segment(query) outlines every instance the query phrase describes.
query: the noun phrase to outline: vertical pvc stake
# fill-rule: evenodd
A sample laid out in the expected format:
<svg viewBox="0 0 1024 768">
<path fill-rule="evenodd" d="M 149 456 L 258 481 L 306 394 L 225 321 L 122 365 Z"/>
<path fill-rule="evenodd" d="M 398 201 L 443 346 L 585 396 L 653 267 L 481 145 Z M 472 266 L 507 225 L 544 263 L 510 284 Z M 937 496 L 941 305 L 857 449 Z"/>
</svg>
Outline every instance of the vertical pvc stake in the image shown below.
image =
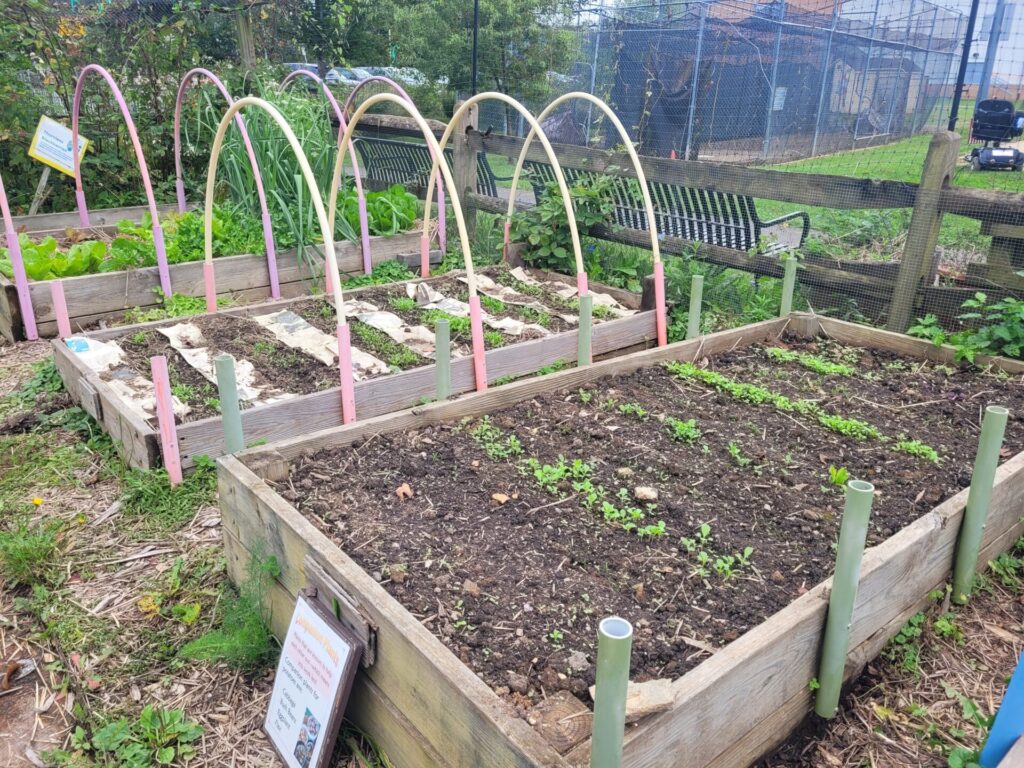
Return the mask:
<svg viewBox="0 0 1024 768">
<path fill-rule="evenodd" d="M 444 401 L 450 396 L 451 390 L 450 347 L 450 322 L 446 319 L 438 319 L 435 329 L 435 359 L 436 381 L 436 401 Z"/>
<path fill-rule="evenodd" d="M 692 275 L 691 282 L 686 340 L 694 338 L 700 334 L 700 324 L 702 303 L 703 281 L 704 279 L 702 275 Z"/>
<path fill-rule="evenodd" d="M 430 268 L 429 259 L 430 243 L 427 235 L 421 235 L 420 242 L 421 270 L 421 277 L 425 278 L 429 277 L 429 272 Z"/>
<path fill-rule="evenodd" d="M 154 221 L 151 227 L 153 242 L 157 260 L 159 276 L 162 290 L 165 296 L 170 297 L 173 291 L 170 276 L 166 254 L 165 241 L 162 228 L 158 221 Z"/>
<path fill-rule="evenodd" d="M 625 721 L 626 700 L 629 678 L 630 658 L 633 629 L 630 623 L 624 619 L 612 616 L 604 619 L 599 623 L 595 697 L 590 762 L 591 768 L 619 768 L 621 763 Z"/>
<path fill-rule="evenodd" d="M 179 213 L 183 214 L 186 212 L 187 204 L 185 190 L 183 181 L 179 176 L 175 182 L 176 193 L 178 209 Z"/>
<path fill-rule="evenodd" d="M 6 239 L 8 246 L 8 254 L 12 264 L 19 303 L 27 340 L 33 341 L 38 339 L 38 333 L 28 280 L 24 267 L 18 235 L 11 229 L 6 232 Z"/>
<path fill-rule="evenodd" d="M 210 261 L 204 261 L 203 272 L 207 312 L 211 314 L 216 313 L 217 309 L 217 300 L 214 269 L 214 264 Z"/>
<path fill-rule="evenodd" d="M 50 281 L 51 297 L 58 330 L 58 336 L 61 338 L 68 338 L 72 333 L 69 315 L 62 280 L 56 279 Z"/>
<path fill-rule="evenodd" d="M 483 391 L 487 389 L 486 355 L 483 332 L 481 303 L 478 295 L 472 295 L 469 300 L 470 308 L 472 347 L 475 378 L 475 382 L 477 391 Z"/>
<path fill-rule="evenodd" d="M 657 340 L 659 346 L 665 346 L 667 343 L 667 325 L 666 310 L 664 264 L 660 259 L 653 264 Z"/>
<path fill-rule="evenodd" d="M 506 219 L 504 223 L 503 248 L 503 261 L 507 262 L 509 257 L 510 237 L 511 219 Z"/>
<path fill-rule="evenodd" d="M 967 503 L 961 527 L 954 561 L 952 601 L 959 604 L 966 604 L 970 596 L 976 571 L 978 556 L 983 537 L 994 480 L 1008 416 L 1008 408 L 991 404 L 985 409 Z"/>
<path fill-rule="evenodd" d="M 276 252 L 273 235 L 271 217 L 268 211 L 262 214 L 262 222 L 268 269 L 271 291 L 271 298 L 275 299 L 280 299 L 280 293 L 279 276 L 276 258 Z"/>
<path fill-rule="evenodd" d="M 788 315 L 792 310 L 792 303 L 796 280 L 796 276 L 798 264 L 798 259 L 790 253 L 783 261 L 784 267 L 784 272 L 781 303 L 780 310 L 780 317 Z"/>
<path fill-rule="evenodd" d="M 166 356 L 154 356 L 151 360 L 151 371 L 154 387 L 159 430 L 164 463 L 172 487 L 181 483 L 183 478 L 176 429 Z"/>
<path fill-rule="evenodd" d="M 228 354 L 220 354 L 215 359 L 215 366 L 226 452 L 230 454 L 236 453 L 244 448 L 244 438 L 236 379 L 234 358 Z"/>
<path fill-rule="evenodd" d="M 339 371 L 341 382 L 343 425 L 355 421 L 356 415 L 354 392 L 354 382 L 350 333 L 350 326 L 344 322 L 339 322 L 337 329 L 337 335 L 339 358 Z"/>
<path fill-rule="evenodd" d="M 833 578 L 823 642 L 823 647 L 818 676 L 819 688 L 816 695 L 815 712 L 823 718 L 833 718 L 837 712 L 849 642 L 849 636 L 874 492 L 874 486 L 866 481 L 852 480 L 847 484 L 846 501 L 839 537 L 835 572 Z"/>
<path fill-rule="evenodd" d="M 577 366 L 581 367 L 589 365 L 592 361 L 592 333 L 593 295 L 588 294 L 580 297 L 579 302 L 580 309 L 578 335 Z"/>
<path fill-rule="evenodd" d="M 361 227 L 361 234 L 362 252 L 364 273 L 369 275 L 372 271 L 372 266 L 371 247 L 369 231 L 367 227 Z M 368 214 L 366 206 L 366 196 L 361 193 L 358 197 L 358 209 L 361 223 L 368 221 Z"/>
</svg>

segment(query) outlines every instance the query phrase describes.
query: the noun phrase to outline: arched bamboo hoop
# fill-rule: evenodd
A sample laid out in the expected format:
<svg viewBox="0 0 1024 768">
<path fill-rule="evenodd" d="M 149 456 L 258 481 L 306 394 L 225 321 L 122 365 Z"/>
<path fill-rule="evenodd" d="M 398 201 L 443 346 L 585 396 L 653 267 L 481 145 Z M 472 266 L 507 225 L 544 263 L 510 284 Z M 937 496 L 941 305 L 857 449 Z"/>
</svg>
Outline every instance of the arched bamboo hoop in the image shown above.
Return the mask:
<svg viewBox="0 0 1024 768">
<path fill-rule="evenodd" d="M 296 156 L 312 200 L 323 237 L 327 277 L 331 284 L 337 319 L 337 334 L 342 397 L 343 424 L 355 420 L 354 384 L 352 368 L 350 330 L 346 320 L 340 278 L 334 244 L 333 234 L 313 172 L 296 136 L 285 118 L 273 105 L 259 98 L 246 96 L 232 104 L 221 120 L 212 146 L 207 181 L 204 215 L 205 232 L 204 243 L 205 251 L 204 272 L 207 312 L 216 313 L 216 293 L 212 252 L 212 216 L 217 164 L 227 130 L 235 115 L 245 107 L 252 106 L 265 110 L 279 127 Z"/>
<path fill-rule="evenodd" d="M 203 68 L 193 68 L 182 78 L 176 97 L 173 130 L 176 193 L 179 213 L 186 212 L 186 200 L 181 159 L 181 118 L 185 94 L 196 78 L 202 77 L 214 85 L 230 106 L 235 101 L 222 81 L 212 72 Z M 235 119 L 245 147 L 253 173 L 261 214 L 271 291 L 271 298 L 280 299 L 279 277 L 277 269 L 275 248 L 272 229 L 272 223 L 267 204 L 264 184 L 253 146 L 242 115 L 238 114 Z"/>
<path fill-rule="evenodd" d="M 654 267 L 657 333 L 659 347 L 667 344 L 667 329 L 665 307 L 664 269 L 661 259 L 653 202 L 642 166 L 628 134 L 618 117 L 604 101 L 588 93 L 582 92 L 572 92 L 554 99 L 537 117 L 537 123 L 541 122 L 560 105 L 571 100 L 582 99 L 598 107 L 609 119 L 615 127 L 633 164 L 644 200 L 644 204 L 651 240 L 652 259 Z M 523 147 L 518 158 L 512 179 L 512 189 L 515 190 L 531 143 L 534 137 L 535 130 L 531 129 L 525 140 Z M 507 214 L 505 233 L 505 244 L 509 243 L 509 230 L 508 223 L 514 211 L 514 194 L 510 199 Z"/>
<path fill-rule="evenodd" d="M 482 391 L 487 388 L 487 381 L 482 323 L 482 313 L 471 256 L 469 237 L 452 174 L 444 159 L 437 141 L 426 122 L 414 105 L 394 94 L 380 93 L 370 97 L 357 108 L 347 126 L 335 165 L 332 185 L 337 186 L 341 175 L 344 149 L 350 146 L 355 127 L 364 114 L 376 104 L 387 102 L 394 103 L 408 113 L 416 122 L 433 154 L 436 164 L 440 159 L 440 169 L 449 193 L 453 206 L 467 273 L 475 381 L 477 390 Z M 336 198 L 330 200 L 328 225 L 332 227 L 336 213 Z M 424 210 L 425 227 L 428 227 L 429 207 Z"/>
<path fill-rule="evenodd" d="M 90 226 L 82 179 L 80 154 L 77 150 L 79 138 L 79 118 L 83 88 L 88 75 L 94 72 L 104 79 L 115 97 L 127 128 L 139 166 L 152 220 L 152 233 L 159 273 L 161 288 L 165 296 L 170 296 L 172 291 L 162 227 L 159 222 L 159 215 L 147 165 L 135 125 L 121 90 L 109 72 L 99 64 L 89 64 L 81 71 L 77 80 L 73 101 L 72 120 L 72 141 L 77 205 L 81 224 L 84 228 Z"/>
</svg>

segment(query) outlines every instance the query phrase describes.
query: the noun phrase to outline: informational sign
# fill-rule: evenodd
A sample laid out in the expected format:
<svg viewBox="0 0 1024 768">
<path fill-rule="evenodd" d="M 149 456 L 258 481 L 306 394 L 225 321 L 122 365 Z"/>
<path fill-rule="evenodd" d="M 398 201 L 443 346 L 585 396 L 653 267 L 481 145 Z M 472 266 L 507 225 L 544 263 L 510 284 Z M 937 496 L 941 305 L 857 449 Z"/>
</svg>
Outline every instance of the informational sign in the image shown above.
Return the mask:
<svg viewBox="0 0 1024 768">
<path fill-rule="evenodd" d="M 784 86 L 779 86 L 775 88 L 772 104 L 772 111 L 783 111 L 788 91 L 788 88 Z"/>
<path fill-rule="evenodd" d="M 61 172 L 74 177 L 74 156 L 72 152 L 72 131 L 62 124 L 46 116 L 42 116 L 39 122 L 28 151 L 29 156 Z M 90 142 L 84 137 L 79 134 L 78 149 L 80 160 L 84 155 Z"/>
<path fill-rule="evenodd" d="M 360 640 L 317 603 L 300 594 L 283 646 L 264 727 L 281 760 L 290 768 L 319 768 L 329 763 L 362 652 Z"/>
</svg>

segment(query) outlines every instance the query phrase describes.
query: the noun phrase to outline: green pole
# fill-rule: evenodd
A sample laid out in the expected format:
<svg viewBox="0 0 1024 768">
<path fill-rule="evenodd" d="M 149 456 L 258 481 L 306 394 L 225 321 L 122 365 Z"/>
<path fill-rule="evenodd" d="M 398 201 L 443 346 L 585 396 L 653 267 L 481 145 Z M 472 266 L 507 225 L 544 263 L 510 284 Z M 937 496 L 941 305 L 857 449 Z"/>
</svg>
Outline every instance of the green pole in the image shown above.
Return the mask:
<svg viewBox="0 0 1024 768">
<path fill-rule="evenodd" d="M 614 616 L 603 619 L 599 625 L 594 708 L 590 768 L 619 768 L 621 761 L 625 722 L 625 713 L 633 629 L 630 623 L 624 619 Z"/>
<path fill-rule="evenodd" d="M 436 397 L 437 401 L 445 401 L 451 394 L 450 341 L 450 324 L 448 319 L 438 319 L 435 328 L 435 347 Z"/>
<path fill-rule="evenodd" d="M 818 680 L 819 684 L 815 704 L 815 713 L 824 718 L 833 718 L 837 712 L 849 642 L 849 636 L 859 579 L 860 567 L 865 545 L 875 486 L 866 481 L 852 480 L 847 485 L 846 500 L 839 538 L 836 565 L 829 601 Z"/>
<path fill-rule="evenodd" d="M 991 405 L 986 408 L 964 516 L 960 531 L 954 563 L 952 601 L 959 604 L 966 604 L 970 596 L 976 571 L 978 557 L 986 524 L 990 499 L 1009 410 L 1003 406 Z"/>
<path fill-rule="evenodd" d="M 227 354 L 221 354 L 214 358 L 223 427 L 224 431 L 226 452 L 230 454 L 238 452 L 244 448 L 244 439 L 235 371 L 235 363 L 233 357 Z"/>
<path fill-rule="evenodd" d="M 792 304 L 793 296 L 796 280 L 796 275 L 798 264 L 798 260 L 794 255 L 790 254 L 783 260 L 784 270 L 782 294 L 780 310 L 780 316 L 787 316 L 792 310 Z"/>
<path fill-rule="evenodd" d="M 577 363 L 579 368 L 590 364 L 592 360 L 592 348 L 591 344 L 592 332 L 593 300 L 593 296 L 589 294 L 580 297 L 580 310 L 579 321 Z"/>
<path fill-rule="evenodd" d="M 704 279 L 702 275 L 692 275 L 691 284 L 686 339 L 692 339 L 700 334 L 700 318 L 702 302 L 703 281 Z"/>
</svg>

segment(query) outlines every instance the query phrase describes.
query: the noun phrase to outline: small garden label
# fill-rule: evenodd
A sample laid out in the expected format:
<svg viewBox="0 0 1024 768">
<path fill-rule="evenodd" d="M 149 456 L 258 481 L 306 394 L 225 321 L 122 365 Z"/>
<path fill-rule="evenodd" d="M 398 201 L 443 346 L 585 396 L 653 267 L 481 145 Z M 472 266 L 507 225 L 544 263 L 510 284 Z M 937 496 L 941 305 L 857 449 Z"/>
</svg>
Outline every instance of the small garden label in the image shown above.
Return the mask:
<svg viewBox="0 0 1024 768">
<path fill-rule="evenodd" d="M 46 116 L 41 116 L 28 151 L 30 157 L 69 176 L 74 176 L 74 156 L 72 152 L 72 131 L 60 123 Z M 79 134 L 79 159 L 83 158 L 90 141 Z"/>
<path fill-rule="evenodd" d="M 284 642 L 264 727 L 277 753 L 289 768 L 314 768 L 328 764 L 352 685 L 362 650 L 360 641 L 319 605 L 300 594 Z"/>
</svg>

